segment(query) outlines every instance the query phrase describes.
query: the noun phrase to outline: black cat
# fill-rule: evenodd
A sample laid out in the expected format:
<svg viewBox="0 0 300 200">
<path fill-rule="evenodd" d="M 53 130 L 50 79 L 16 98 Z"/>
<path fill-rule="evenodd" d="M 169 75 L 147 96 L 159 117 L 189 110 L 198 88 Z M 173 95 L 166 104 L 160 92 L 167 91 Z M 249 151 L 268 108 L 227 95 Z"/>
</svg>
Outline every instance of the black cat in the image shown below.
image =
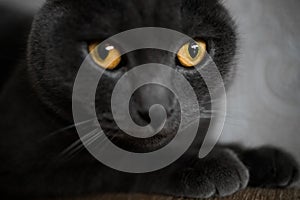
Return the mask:
<svg viewBox="0 0 300 200">
<path fill-rule="evenodd" d="M 76 131 L 72 115 L 72 89 L 78 69 L 95 41 L 100 42 L 113 35 L 129 29 L 144 27 L 161 27 L 179 31 L 199 41 L 198 46 L 204 45 L 219 69 L 227 87 L 232 81 L 235 69 L 234 60 L 237 38 L 234 22 L 218 0 L 126 0 L 48 0 L 34 18 L 32 25 L 26 28 L 14 29 L 0 38 L 9 48 L 1 47 L 1 78 L 0 115 L 1 119 L 0 152 L 1 165 L 0 170 L 0 192 L 2 197 L 13 198 L 57 197 L 87 195 L 108 192 L 137 192 L 162 194 L 189 197 L 205 197 L 230 195 L 248 186 L 275 187 L 286 187 L 296 180 L 298 173 L 297 164 L 289 154 L 272 147 L 249 150 L 236 146 L 218 146 L 204 159 L 198 159 L 198 152 L 207 128 L 209 119 L 201 121 L 197 137 L 187 152 L 179 159 L 168 167 L 155 172 L 140 174 L 130 174 L 110 169 L 99 162 L 80 145 Z M 111 116 L 110 100 L 112 91 L 116 83 L 125 72 L 137 65 L 150 62 L 163 63 L 176 69 L 187 78 L 196 91 L 200 106 L 208 107 L 207 101 L 208 91 L 203 81 L 184 59 L 173 54 L 151 49 L 134 51 L 122 56 L 112 65 L 99 66 L 107 57 L 118 55 L 99 50 L 99 56 L 103 59 L 91 61 L 91 65 L 98 65 L 99 70 L 108 69 L 104 74 L 96 95 L 96 107 L 100 122 L 113 141 L 127 150 L 143 152 L 152 151 L 169 142 L 174 136 L 178 127 L 178 103 L 173 101 L 174 95 L 166 89 L 155 85 L 140 88 L 131 101 L 131 115 L 135 122 L 142 125 L 149 123 L 148 106 L 155 103 L 163 104 L 167 109 L 169 118 L 162 131 L 155 137 L 141 141 L 126 136 L 118 129 Z M 67 158 L 57 159 L 68 148 L 72 152 Z M 25 47 L 25 39 L 29 30 L 26 53 L 19 50 Z M 27 20 L 20 18 L 20 23 L 26 24 Z M 193 57 L 201 56 L 197 50 Z M 88 127 L 90 122 L 82 122 Z M 155 97 L 156 93 L 160 93 L 159 98 Z M 1 28 L 8 31 L 7 27 Z"/>
</svg>

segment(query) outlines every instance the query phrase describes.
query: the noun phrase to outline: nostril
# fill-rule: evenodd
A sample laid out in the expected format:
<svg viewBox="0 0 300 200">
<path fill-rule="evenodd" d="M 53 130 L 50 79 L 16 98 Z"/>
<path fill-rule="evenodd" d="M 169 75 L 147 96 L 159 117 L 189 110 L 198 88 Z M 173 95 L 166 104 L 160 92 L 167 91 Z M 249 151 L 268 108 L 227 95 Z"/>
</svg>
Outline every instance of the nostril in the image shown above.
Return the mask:
<svg viewBox="0 0 300 200">
<path fill-rule="evenodd" d="M 142 120 L 146 122 L 146 123 L 150 123 L 151 121 L 148 109 L 147 111 L 143 110 L 138 110 L 138 113 Z"/>
<path fill-rule="evenodd" d="M 156 123 L 163 117 L 167 119 L 172 115 L 175 109 L 176 104 L 174 103 L 176 98 L 172 91 L 165 87 L 160 85 L 154 84 L 148 84 L 137 89 L 131 98 L 130 102 L 130 106 L 132 110 L 132 115 L 134 120 L 139 124 L 146 125 L 150 123 Z"/>
<path fill-rule="evenodd" d="M 167 116 L 168 118 L 174 113 L 175 109 L 173 107 L 168 111 L 167 112 Z"/>
<path fill-rule="evenodd" d="M 149 109 L 147 110 L 138 110 L 138 113 L 140 117 L 144 122 L 149 123 L 151 122 L 151 118 L 150 116 Z M 173 108 L 166 109 L 166 108 L 162 106 L 163 107 L 167 118 L 169 118 L 173 113 L 175 109 Z"/>
</svg>

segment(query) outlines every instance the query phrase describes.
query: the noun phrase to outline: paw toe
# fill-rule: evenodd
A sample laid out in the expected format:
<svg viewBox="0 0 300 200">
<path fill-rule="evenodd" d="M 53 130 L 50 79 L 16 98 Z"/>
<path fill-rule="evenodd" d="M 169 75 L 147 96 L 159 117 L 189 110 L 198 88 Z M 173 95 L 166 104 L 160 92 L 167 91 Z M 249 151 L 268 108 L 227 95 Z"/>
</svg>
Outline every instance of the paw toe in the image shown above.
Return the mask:
<svg viewBox="0 0 300 200">
<path fill-rule="evenodd" d="M 215 185 L 209 181 L 209 179 L 198 171 L 193 169 L 189 169 L 184 171 L 182 178 L 182 185 L 184 193 L 184 196 L 194 198 L 207 198 L 211 197 L 215 195 L 216 191 Z"/>
<path fill-rule="evenodd" d="M 298 179 L 299 175 L 299 170 L 298 165 L 294 158 L 286 152 L 278 150 L 279 149 L 269 147 L 266 147 L 255 150 L 250 150 L 246 152 L 243 156 L 243 160 L 245 164 L 249 167 L 250 171 L 250 186 L 269 187 L 287 187 Z"/>
</svg>

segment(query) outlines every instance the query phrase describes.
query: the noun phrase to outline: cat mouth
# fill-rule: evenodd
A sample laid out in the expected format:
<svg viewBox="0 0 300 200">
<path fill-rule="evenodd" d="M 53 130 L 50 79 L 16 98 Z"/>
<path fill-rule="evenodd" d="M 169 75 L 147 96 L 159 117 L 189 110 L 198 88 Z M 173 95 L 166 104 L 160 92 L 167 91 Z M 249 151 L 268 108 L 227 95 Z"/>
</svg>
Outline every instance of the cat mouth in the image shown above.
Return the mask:
<svg viewBox="0 0 300 200">
<path fill-rule="evenodd" d="M 122 131 L 118 129 L 112 129 L 104 127 L 103 128 L 104 132 L 107 137 L 112 143 L 121 148 L 127 151 L 138 153 L 145 153 L 155 151 L 165 146 L 174 138 L 176 134 L 167 133 L 167 131 L 163 129 L 162 131 L 155 135 L 151 137 L 147 138 L 137 138 L 125 133 Z"/>
<path fill-rule="evenodd" d="M 136 130 L 132 133 L 126 129 L 121 129 L 118 124 L 129 121 L 122 116 L 113 116 L 112 112 L 108 111 L 104 112 L 98 111 L 97 114 L 98 121 L 104 133 L 109 140 L 115 145 L 124 150 L 137 153 L 143 153 L 155 151 L 164 147 L 169 144 L 176 135 L 180 124 L 180 110 L 175 109 L 172 115 L 168 116 L 160 126 L 154 127 L 152 131 L 149 131 L 155 133 L 147 137 L 147 133 L 143 132 L 145 130 L 149 130 L 146 128 L 152 128 L 152 124 L 147 121 L 135 121 L 134 116 L 137 116 L 137 113 L 131 113 L 132 117 L 131 120 L 138 126 L 143 128 L 140 130 Z M 117 124 L 116 119 L 119 123 Z M 114 117 L 118 117 L 117 119 Z"/>
<path fill-rule="evenodd" d="M 155 151 L 165 146 L 175 137 L 176 133 L 174 119 L 168 119 L 164 127 L 156 134 L 150 137 L 142 138 L 133 136 L 126 133 L 120 129 L 118 127 L 115 123 L 111 118 L 103 118 L 102 116 L 102 120 L 99 120 L 102 129 L 107 138 L 114 144 L 119 147 L 127 151 L 138 153 L 143 153 Z"/>
</svg>

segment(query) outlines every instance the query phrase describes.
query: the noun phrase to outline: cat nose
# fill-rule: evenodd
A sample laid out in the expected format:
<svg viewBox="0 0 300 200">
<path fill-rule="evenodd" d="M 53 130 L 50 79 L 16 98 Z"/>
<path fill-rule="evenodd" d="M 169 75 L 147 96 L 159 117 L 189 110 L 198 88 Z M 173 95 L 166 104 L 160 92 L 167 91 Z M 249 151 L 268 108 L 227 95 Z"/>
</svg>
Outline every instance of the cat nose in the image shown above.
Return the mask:
<svg viewBox="0 0 300 200">
<path fill-rule="evenodd" d="M 163 86 L 156 84 L 149 84 L 151 85 L 146 85 L 138 89 L 133 97 L 133 99 L 135 103 L 137 113 L 139 118 L 141 118 L 144 122 L 149 123 L 150 123 L 151 118 L 150 120 L 149 111 L 152 105 L 158 104 L 164 107 L 165 110 L 168 118 L 169 117 L 171 116 L 174 110 L 176 103 L 176 99 L 174 94 L 170 90 Z M 161 116 L 157 116 L 158 119 Z M 155 117 L 155 112 L 154 115 Z"/>
</svg>

